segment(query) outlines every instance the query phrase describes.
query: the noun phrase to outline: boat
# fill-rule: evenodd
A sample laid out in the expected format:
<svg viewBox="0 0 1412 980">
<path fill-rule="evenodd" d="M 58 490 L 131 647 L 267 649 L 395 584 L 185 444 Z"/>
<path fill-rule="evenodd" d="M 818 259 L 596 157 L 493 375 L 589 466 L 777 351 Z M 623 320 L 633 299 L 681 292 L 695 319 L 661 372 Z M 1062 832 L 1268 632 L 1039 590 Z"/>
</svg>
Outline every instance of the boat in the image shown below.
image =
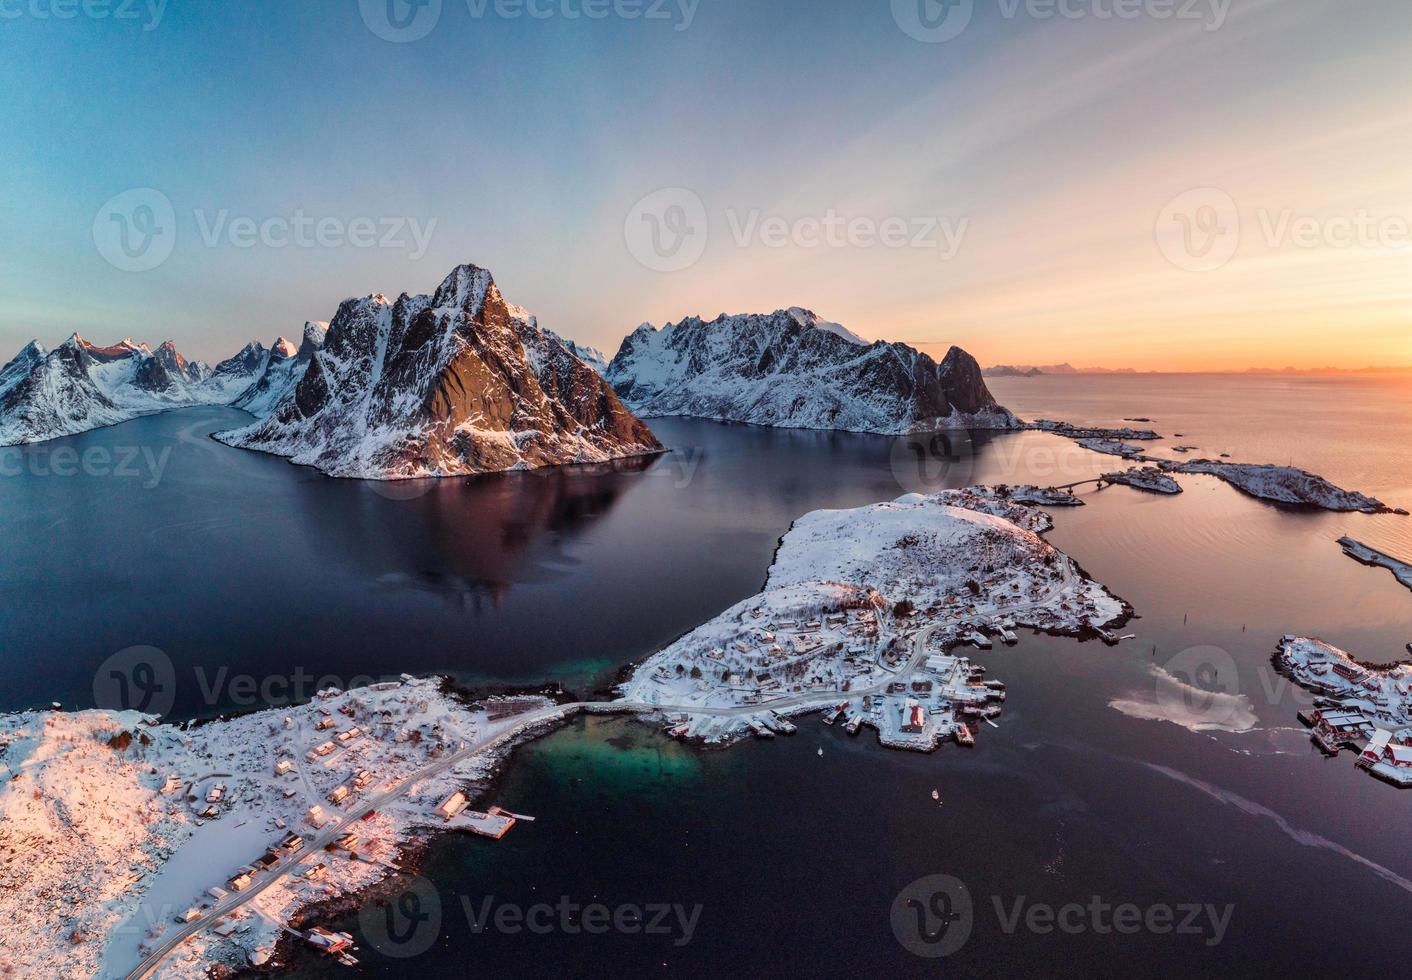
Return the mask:
<svg viewBox="0 0 1412 980">
<path fill-rule="evenodd" d="M 823 748 L 819 747 L 817 751 L 818 756 L 822 757 L 823 753 Z"/>
<path fill-rule="evenodd" d="M 934 788 L 931 792 L 931 798 L 935 801 L 940 801 L 940 795 L 938 789 Z"/>
</svg>

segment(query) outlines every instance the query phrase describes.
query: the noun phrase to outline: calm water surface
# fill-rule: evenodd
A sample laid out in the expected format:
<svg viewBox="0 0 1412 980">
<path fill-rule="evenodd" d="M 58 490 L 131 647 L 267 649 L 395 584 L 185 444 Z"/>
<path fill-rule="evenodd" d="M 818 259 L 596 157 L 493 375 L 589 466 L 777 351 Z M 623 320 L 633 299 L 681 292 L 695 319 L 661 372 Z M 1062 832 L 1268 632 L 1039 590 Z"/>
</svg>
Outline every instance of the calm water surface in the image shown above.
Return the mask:
<svg viewBox="0 0 1412 980">
<path fill-rule="evenodd" d="M 950 746 L 929 757 L 887 751 L 804 718 L 799 736 L 709 753 L 687 749 L 631 722 L 585 719 L 516 752 L 493 802 L 539 817 L 499 843 L 449 837 L 434 845 L 425 872 L 441 894 L 445 921 L 433 949 L 409 963 L 363 944 L 361 975 L 668 975 L 978 975 L 1403 974 L 1412 952 L 1412 849 L 1406 841 L 1412 798 L 1311 750 L 1293 715 L 1305 702 L 1269 671 L 1269 654 L 1284 631 L 1316 633 L 1368 659 L 1395 660 L 1412 637 L 1412 596 L 1385 572 L 1352 563 L 1333 542 L 1345 532 L 1412 555 L 1412 537 L 1398 518 L 1294 512 L 1255 502 L 1212 479 L 1186 478 L 1187 494 L 1166 500 L 1123 488 L 1084 492 L 1088 507 L 1059 511 L 1051 539 L 1139 611 L 1120 648 L 1026 635 L 1017 647 L 976 656 L 1010 686 L 1004 717 L 968 752 Z M 253 697 L 228 678 L 249 674 L 274 701 L 312 681 L 439 671 L 481 684 L 559 680 L 582 691 L 760 587 L 777 539 L 802 512 L 885 500 L 907 490 L 983 481 L 1062 483 L 1102 473 L 1114 463 L 1039 432 L 956 443 L 920 461 L 899 440 L 660 420 L 653 427 L 676 452 L 648 466 L 385 487 L 327 479 L 285 461 L 225 448 L 205 436 L 244 417 L 213 408 L 173 413 L 46 445 L 0 481 L 0 662 L 3 708 L 93 703 L 94 673 L 107 656 L 136 643 L 159 647 L 173 660 L 176 718 L 245 706 Z M 1117 378 L 996 380 L 996 395 L 1018 412 L 1095 423 L 1140 416 L 1207 453 L 1300 465 L 1398 505 L 1412 504 L 1412 388 L 1388 379 Z M 690 945 L 659 937 L 475 934 L 459 912 L 491 895 L 498 902 L 682 903 L 702 910 Z M 1206 936 L 1007 933 L 994 904 L 1089 902 L 1094 895 L 1109 903 L 1233 905 L 1221 944 Z M 1110 701 L 1154 701 L 1154 668 L 1208 644 L 1230 659 L 1215 684 L 1254 714 L 1251 731 L 1196 731 L 1115 711 Z M 965 882 L 976 904 L 971 941 L 945 961 L 919 959 L 897 944 L 888 916 L 899 889 L 932 872 Z M 161 476 L 51 476 L 42 464 L 56 447 L 169 450 Z M 297 966 L 307 975 L 350 975 L 305 958 Z"/>
</svg>

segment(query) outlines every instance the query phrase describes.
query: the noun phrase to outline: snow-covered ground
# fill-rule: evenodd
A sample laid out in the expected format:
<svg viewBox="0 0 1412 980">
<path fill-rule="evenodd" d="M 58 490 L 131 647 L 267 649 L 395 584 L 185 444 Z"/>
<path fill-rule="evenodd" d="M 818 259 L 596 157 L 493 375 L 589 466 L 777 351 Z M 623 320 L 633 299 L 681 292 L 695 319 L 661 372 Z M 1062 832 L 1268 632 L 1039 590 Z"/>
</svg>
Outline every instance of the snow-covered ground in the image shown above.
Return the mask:
<svg viewBox="0 0 1412 980">
<path fill-rule="evenodd" d="M 1399 582 L 1412 590 L 1412 564 L 1401 560 L 1371 547 L 1350 537 L 1345 536 L 1337 542 L 1343 547 L 1345 554 L 1364 564 L 1385 568 L 1392 572 Z"/>
<path fill-rule="evenodd" d="M 1081 438 L 1077 440 L 1078 445 L 1091 451 L 1107 455 L 1117 456 L 1127 459 L 1135 459 L 1144 458 L 1142 448 L 1112 438 L 1103 437 L 1099 438 Z"/>
<path fill-rule="evenodd" d="M 1111 483 L 1124 485 L 1137 489 L 1160 494 L 1172 495 L 1182 493 L 1182 488 L 1177 481 L 1157 467 L 1136 467 L 1120 472 L 1105 473 L 1102 478 Z"/>
<path fill-rule="evenodd" d="M 1092 426 L 1080 426 L 1068 422 L 1045 419 L 1040 419 L 1025 425 L 1029 429 L 1049 432 L 1076 440 L 1088 439 L 1114 441 L 1155 441 L 1163 438 L 1152 429 L 1135 429 L 1127 426 L 1112 428 Z"/>
<path fill-rule="evenodd" d="M 417 828 L 448 826 L 435 807 L 468 781 L 487 776 L 500 746 L 522 731 L 552 723 L 571 711 L 540 698 L 495 699 L 469 706 L 447 692 L 440 679 L 408 679 L 347 692 L 325 691 L 309 704 L 179 728 L 130 712 L 31 712 L 0 716 L 0 760 L 10 771 L 0 790 L 0 911 L 10 926 L 0 959 L 0 971 L 20 975 L 123 977 L 154 952 L 165 953 L 155 976 L 203 977 L 213 963 L 241 966 L 268 956 L 290 920 L 314 903 L 359 891 L 386 875 Z"/>
<path fill-rule="evenodd" d="M 1380 666 L 1361 663 L 1345 651 L 1315 638 L 1287 635 L 1282 638 L 1274 658 L 1275 667 L 1303 687 L 1324 697 L 1314 711 L 1301 713 L 1301 718 L 1313 727 L 1314 738 L 1328 751 L 1334 752 L 1349 744 L 1360 752 L 1358 764 L 1380 778 L 1400 786 L 1412 786 L 1412 662 Z"/>
<path fill-rule="evenodd" d="M 1126 620 L 1128 608 L 1038 535 L 1053 525 L 1045 512 L 1015 502 L 998 489 L 976 488 L 929 495 L 909 494 L 892 501 L 849 510 L 820 510 L 801 517 L 783 538 L 763 592 L 732 607 L 646 660 L 621 688 L 622 702 L 658 706 L 657 718 L 676 735 L 718 744 L 768 732 L 780 718 L 827 708 L 855 730 L 862 723 L 878 729 L 884 745 L 931 750 L 944 738 L 971 739 L 966 721 L 995 713 L 993 701 L 1003 699 L 1003 685 L 986 686 L 966 659 L 951 652 L 962 643 L 1014 642 L 1014 628 L 1031 627 L 1057 633 L 1113 637 L 1106 628 Z"/>
</svg>

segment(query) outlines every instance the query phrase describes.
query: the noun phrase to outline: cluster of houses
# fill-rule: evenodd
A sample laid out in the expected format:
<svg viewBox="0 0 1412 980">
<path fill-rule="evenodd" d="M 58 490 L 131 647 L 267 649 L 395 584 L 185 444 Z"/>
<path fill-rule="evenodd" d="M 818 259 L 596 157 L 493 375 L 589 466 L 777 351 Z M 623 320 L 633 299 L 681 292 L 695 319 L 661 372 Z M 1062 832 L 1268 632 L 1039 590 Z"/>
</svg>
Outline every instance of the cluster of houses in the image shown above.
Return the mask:
<svg viewBox="0 0 1412 980">
<path fill-rule="evenodd" d="M 1359 663 L 1340 650 L 1318 640 L 1288 635 L 1282 638 L 1274 664 L 1304 687 L 1322 696 L 1311 710 L 1299 712 L 1299 719 L 1311 728 L 1311 738 L 1324 753 L 1335 756 L 1345 747 L 1359 752 L 1357 765 L 1376 777 L 1400 787 L 1412 787 L 1412 668 L 1400 664 L 1376 669 Z"/>
</svg>

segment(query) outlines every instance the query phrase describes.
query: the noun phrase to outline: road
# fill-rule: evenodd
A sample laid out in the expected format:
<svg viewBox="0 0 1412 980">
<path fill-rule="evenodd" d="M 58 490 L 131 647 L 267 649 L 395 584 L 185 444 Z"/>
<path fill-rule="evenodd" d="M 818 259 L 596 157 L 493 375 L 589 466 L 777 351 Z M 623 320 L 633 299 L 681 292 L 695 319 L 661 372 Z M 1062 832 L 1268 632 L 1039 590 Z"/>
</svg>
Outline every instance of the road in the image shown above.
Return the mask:
<svg viewBox="0 0 1412 980">
<path fill-rule="evenodd" d="M 329 829 L 322 832 L 299 852 L 265 872 L 250 887 L 216 903 L 201 919 L 186 925 L 166 939 L 135 968 L 126 975 L 126 980 L 142 980 L 152 974 L 166 957 L 192 937 L 215 925 L 219 919 L 240 909 L 294 870 L 309 856 L 341 837 L 366 814 L 405 794 L 413 785 L 439 776 L 464 761 L 514 737 L 527 728 L 571 714 L 596 703 L 576 702 L 542 709 L 517 717 L 509 724 L 422 768 L 385 790 L 362 799 Z"/>
</svg>

